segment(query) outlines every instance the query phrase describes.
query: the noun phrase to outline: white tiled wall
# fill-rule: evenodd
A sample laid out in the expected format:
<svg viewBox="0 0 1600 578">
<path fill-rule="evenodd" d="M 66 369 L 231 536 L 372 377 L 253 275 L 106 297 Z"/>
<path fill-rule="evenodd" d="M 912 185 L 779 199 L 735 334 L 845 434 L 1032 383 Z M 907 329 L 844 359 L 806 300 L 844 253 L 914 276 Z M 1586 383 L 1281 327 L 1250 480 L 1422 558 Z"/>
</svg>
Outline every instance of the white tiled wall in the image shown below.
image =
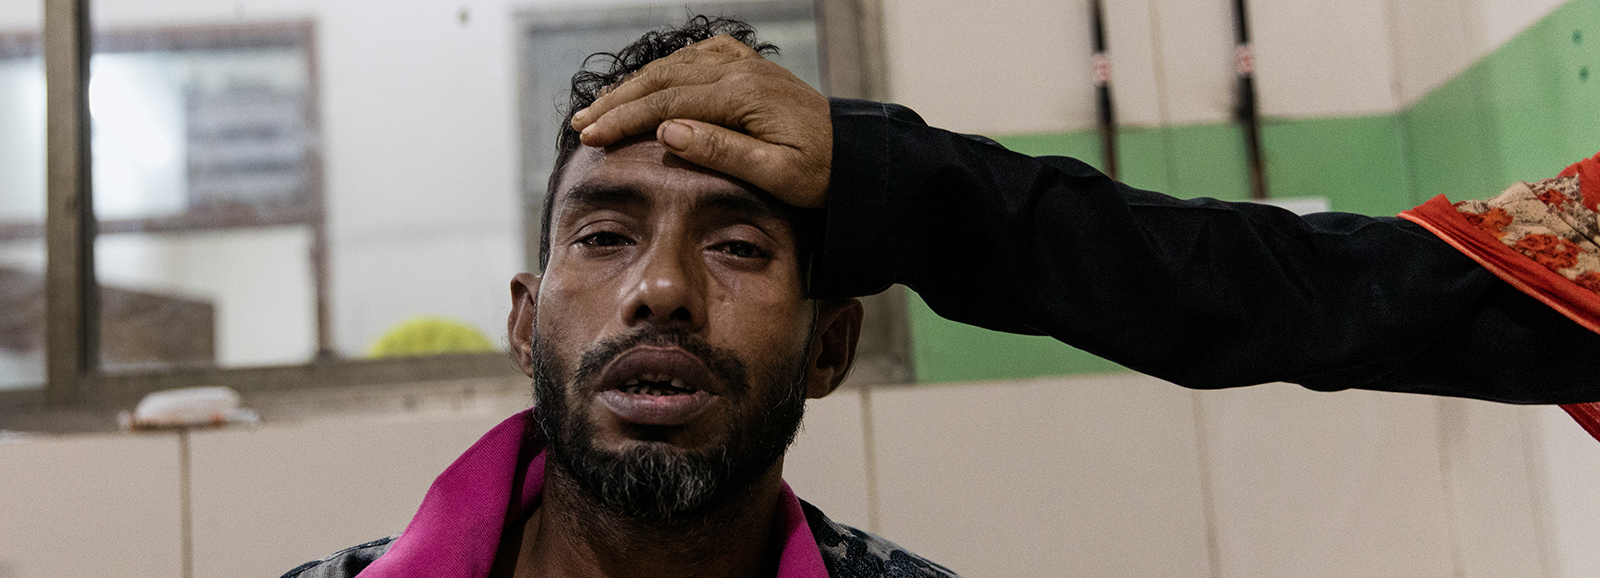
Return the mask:
<svg viewBox="0 0 1600 578">
<path fill-rule="evenodd" d="M 1600 564 L 1595 564 L 1594 553 L 1600 552 L 1600 492 L 1600 445 L 1588 436 L 1578 433 L 1570 417 L 1557 407 L 1532 407 L 1518 409 L 1525 418 L 1523 423 L 1530 447 L 1539 449 L 1528 463 L 1535 486 L 1545 491 L 1534 495 L 1545 499 L 1537 501 L 1536 519 L 1540 521 L 1545 539 L 1543 545 L 1548 556 L 1545 562 L 1552 576 L 1567 578 L 1600 578 Z"/>
<path fill-rule="evenodd" d="M 340 549 L 401 532 L 435 476 L 504 416 L 469 416 L 454 418 L 361 418 L 266 426 L 258 429 L 199 432 L 192 435 L 195 577 L 271 576 Z"/>
<path fill-rule="evenodd" d="M 1384 0 L 1277 0 L 1249 2 L 1263 116 L 1282 118 L 1339 117 L 1390 114 L 1399 108 L 1393 89 L 1392 49 L 1388 41 L 1387 10 Z"/>
<path fill-rule="evenodd" d="M 1075 131 L 1093 126 L 1094 104 L 1087 25 L 1088 3 L 1084 0 L 1004 0 L 993 2 L 973 2 L 957 0 L 883 0 L 891 99 L 912 107 L 937 126 L 965 132 L 984 131 L 999 133 Z"/>
<path fill-rule="evenodd" d="M 1532 489 L 1540 483 L 1531 477 L 1529 446 L 1537 441 L 1530 438 L 1525 425 L 1527 416 L 1516 410 L 1458 400 L 1442 400 L 1438 402 L 1442 424 L 1441 447 L 1447 455 L 1443 465 L 1451 480 L 1450 497 L 1459 527 L 1456 538 L 1465 546 L 1460 550 L 1466 576 L 1480 577 L 1540 575 L 1544 558 L 1540 538 L 1540 516 Z"/>
<path fill-rule="evenodd" d="M 1222 577 L 1291 576 L 1310 578 L 1359 578 L 1375 576 L 1452 576 L 1450 522 L 1439 449 L 1439 428 L 1433 399 L 1418 396 L 1364 392 L 1320 394 L 1280 383 L 1248 389 L 1205 393 L 1201 406 L 1214 489 L 1213 504 Z"/>
<path fill-rule="evenodd" d="M 1132 376 L 893 388 L 872 393 L 883 535 L 970 578 L 1013 576 L 1202 577 L 1210 575 L 1191 394 L 1149 378 Z"/>
<path fill-rule="evenodd" d="M 809 402 L 801 433 L 785 458 L 785 479 L 798 496 L 816 506 L 837 522 L 861 528 L 867 528 L 872 517 L 868 494 L 869 481 L 866 470 L 866 440 L 863 433 L 862 389 L 845 388 L 827 397 Z"/>
<path fill-rule="evenodd" d="M 786 477 L 798 493 L 841 522 L 876 531 L 969 577 L 1043 576 L 1247 578 L 1258 577 L 1597 578 L 1591 555 L 1600 548 L 1600 446 L 1558 410 L 1366 392 L 1320 394 L 1285 385 L 1195 393 L 1144 376 L 1117 374 L 1009 382 L 846 389 L 810 405 L 804 430 L 786 462 Z M 334 550 L 401 531 L 435 475 L 504 415 L 470 409 L 383 417 L 343 416 L 191 434 L 192 577 L 271 576 Z M 0 578 L 76 576 L 184 576 L 179 436 L 168 434 L 42 437 L 0 446 Z"/>
<path fill-rule="evenodd" d="M 0 446 L 0 578 L 95 576 L 139 578 L 182 574 L 179 447 L 176 435 L 131 435 L 127 436 L 71 436 Z"/>
</svg>

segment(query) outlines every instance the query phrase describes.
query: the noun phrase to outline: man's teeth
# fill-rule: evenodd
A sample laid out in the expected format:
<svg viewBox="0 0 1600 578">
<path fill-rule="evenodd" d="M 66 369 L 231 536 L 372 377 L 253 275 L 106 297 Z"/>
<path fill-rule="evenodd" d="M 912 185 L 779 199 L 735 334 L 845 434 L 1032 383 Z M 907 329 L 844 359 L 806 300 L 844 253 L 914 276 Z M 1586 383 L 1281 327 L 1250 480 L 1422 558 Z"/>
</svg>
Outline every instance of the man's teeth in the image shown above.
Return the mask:
<svg viewBox="0 0 1600 578">
<path fill-rule="evenodd" d="M 689 394 L 695 392 L 681 379 L 663 374 L 644 374 L 626 381 L 620 388 L 622 392 L 657 396 L 680 395 Z"/>
</svg>

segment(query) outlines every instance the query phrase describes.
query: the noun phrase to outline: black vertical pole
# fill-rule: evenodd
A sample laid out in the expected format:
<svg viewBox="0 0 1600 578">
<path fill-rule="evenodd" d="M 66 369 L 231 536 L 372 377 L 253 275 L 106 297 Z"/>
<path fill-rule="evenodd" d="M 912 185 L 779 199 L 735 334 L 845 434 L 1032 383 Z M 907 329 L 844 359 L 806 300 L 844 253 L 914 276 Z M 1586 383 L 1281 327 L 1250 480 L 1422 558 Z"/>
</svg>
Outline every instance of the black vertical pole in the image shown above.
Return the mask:
<svg viewBox="0 0 1600 578">
<path fill-rule="evenodd" d="M 1118 161 L 1116 141 L 1116 122 L 1110 86 L 1111 72 L 1110 62 L 1107 53 L 1107 45 L 1101 0 L 1091 0 L 1091 15 L 1094 46 L 1093 61 L 1098 107 L 1098 122 L 1105 172 L 1114 179 L 1118 177 Z"/>
<path fill-rule="evenodd" d="M 1243 127 L 1249 164 L 1249 174 L 1252 200 L 1269 198 L 1261 143 L 1259 106 L 1254 83 L 1254 59 L 1246 8 L 1246 0 L 1234 0 L 1236 35 L 1235 55 L 1238 90 L 1238 100 L 1235 115 Z"/>
</svg>

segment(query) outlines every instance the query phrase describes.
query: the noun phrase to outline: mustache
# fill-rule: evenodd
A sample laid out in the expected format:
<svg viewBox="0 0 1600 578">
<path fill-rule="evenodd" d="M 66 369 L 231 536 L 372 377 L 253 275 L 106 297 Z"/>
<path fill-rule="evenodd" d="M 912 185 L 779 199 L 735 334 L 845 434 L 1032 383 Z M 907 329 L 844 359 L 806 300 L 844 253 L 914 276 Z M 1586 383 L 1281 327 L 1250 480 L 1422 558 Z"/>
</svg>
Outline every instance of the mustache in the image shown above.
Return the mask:
<svg viewBox="0 0 1600 578">
<path fill-rule="evenodd" d="M 741 395 L 748 393 L 749 387 L 745 365 L 733 352 L 713 345 L 696 335 L 680 331 L 661 331 L 647 324 L 630 333 L 608 338 L 582 355 L 572 377 L 572 385 L 586 386 L 598 379 L 605 367 L 619 356 L 636 347 L 642 346 L 665 347 L 676 347 L 701 360 L 726 393 Z"/>
</svg>

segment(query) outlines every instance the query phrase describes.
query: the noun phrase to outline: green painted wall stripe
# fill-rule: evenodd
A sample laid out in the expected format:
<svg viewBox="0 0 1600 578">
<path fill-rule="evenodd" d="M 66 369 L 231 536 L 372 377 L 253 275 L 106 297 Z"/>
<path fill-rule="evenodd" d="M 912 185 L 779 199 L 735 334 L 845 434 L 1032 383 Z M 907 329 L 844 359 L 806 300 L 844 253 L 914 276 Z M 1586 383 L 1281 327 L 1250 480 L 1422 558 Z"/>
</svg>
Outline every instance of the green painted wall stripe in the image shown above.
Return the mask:
<svg viewBox="0 0 1600 578">
<path fill-rule="evenodd" d="M 1276 198 L 1287 198 L 1319 196 L 1328 198 L 1332 210 L 1370 215 L 1393 215 L 1412 206 L 1400 137 L 1401 125 L 1397 116 L 1388 116 L 1299 120 L 1266 120 L 1263 125 L 1263 139 L 1270 192 Z"/>
<path fill-rule="evenodd" d="M 1123 369 L 1114 363 L 1046 337 L 1016 335 L 992 331 L 947 320 L 937 315 L 913 292 L 908 302 L 910 327 L 913 337 L 913 357 L 918 382 L 932 383 L 1026 378 L 1047 375 L 1063 375 L 1112 372 Z"/>
</svg>

